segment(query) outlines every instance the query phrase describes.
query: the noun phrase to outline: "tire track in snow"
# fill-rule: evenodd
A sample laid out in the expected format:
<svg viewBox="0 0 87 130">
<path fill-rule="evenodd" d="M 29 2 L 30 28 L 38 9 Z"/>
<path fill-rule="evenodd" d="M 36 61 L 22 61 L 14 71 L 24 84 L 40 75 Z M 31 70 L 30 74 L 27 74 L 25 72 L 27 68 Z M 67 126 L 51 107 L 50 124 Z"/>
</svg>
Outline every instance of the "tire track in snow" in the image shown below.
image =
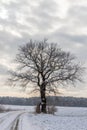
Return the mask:
<svg viewBox="0 0 87 130">
<path fill-rule="evenodd" d="M 17 129 L 18 130 L 17 125 L 18 127 L 19 118 L 21 115 L 25 113 L 26 112 L 20 111 L 22 112 L 17 111 L 16 112 L 12 112 L 10 115 L 10 113 L 5 115 L 4 117 L 0 118 L 1 119 L 0 122 L 1 122 L 0 126 L 0 130 L 15 130 Z M 15 128 L 14 129 L 14 127 L 15 127 Z M 4 129 L 2 129 L 2 128 L 3 128 Z"/>
<path fill-rule="evenodd" d="M 22 118 L 19 117 L 23 116 L 26 112 L 23 112 L 19 114 L 12 122 L 8 127 L 10 127 L 10 130 L 22 130 Z"/>
<path fill-rule="evenodd" d="M 14 114 L 14 112 L 10 112 L 8 113 L 6 112 L 4 116 L 0 117 L 0 125 L 8 116 L 9 118 L 9 114 L 10 116 Z"/>
</svg>

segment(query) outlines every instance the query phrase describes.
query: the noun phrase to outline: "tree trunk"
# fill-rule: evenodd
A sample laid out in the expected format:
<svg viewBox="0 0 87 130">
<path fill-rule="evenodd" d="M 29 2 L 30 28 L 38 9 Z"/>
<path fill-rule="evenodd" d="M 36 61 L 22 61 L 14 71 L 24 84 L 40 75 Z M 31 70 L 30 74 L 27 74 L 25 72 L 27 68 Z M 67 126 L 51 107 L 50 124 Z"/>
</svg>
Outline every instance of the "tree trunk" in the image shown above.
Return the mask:
<svg viewBox="0 0 87 130">
<path fill-rule="evenodd" d="M 40 92 L 41 96 L 41 112 L 46 113 L 47 112 L 46 109 L 46 96 L 45 95 L 46 89 L 44 83 L 43 85 L 42 83 Z"/>
</svg>

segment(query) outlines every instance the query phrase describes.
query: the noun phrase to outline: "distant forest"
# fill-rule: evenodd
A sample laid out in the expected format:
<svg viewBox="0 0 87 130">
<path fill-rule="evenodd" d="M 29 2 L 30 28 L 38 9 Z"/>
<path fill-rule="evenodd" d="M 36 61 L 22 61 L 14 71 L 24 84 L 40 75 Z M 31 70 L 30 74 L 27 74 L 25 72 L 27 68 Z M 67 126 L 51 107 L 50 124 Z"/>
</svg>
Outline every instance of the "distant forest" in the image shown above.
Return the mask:
<svg viewBox="0 0 87 130">
<path fill-rule="evenodd" d="M 58 96 L 60 97 L 56 96 L 50 96 L 52 97 L 47 97 L 47 101 L 48 105 L 64 106 L 68 106 L 79 107 L 87 107 L 87 98 L 82 98 L 68 97 L 64 97 Z M 31 106 L 38 104 L 40 102 L 40 98 L 38 97 L 27 98 L 23 98 L 9 97 L 0 97 L 0 104 L 16 105 L 28 105 L 26 106 L 30 105 L 28 106 L 33 105 Z"/>
</svg>

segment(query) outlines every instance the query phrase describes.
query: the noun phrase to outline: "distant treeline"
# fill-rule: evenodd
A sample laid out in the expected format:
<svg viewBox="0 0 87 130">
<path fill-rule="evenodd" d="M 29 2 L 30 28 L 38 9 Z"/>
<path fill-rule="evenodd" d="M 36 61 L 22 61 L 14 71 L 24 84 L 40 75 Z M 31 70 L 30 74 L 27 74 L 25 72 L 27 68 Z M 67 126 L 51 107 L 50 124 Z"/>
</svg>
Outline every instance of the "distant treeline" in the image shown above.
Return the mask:
<svg viewBox="0 0 87 130">
<path fill-rule="evenodd" d="M 64 106 L 71 106 L 78 107 L 76 106 L 81 107 L 87 107 L 87 98 L 82 98 L 68 97 L 54 96 L 50 96 L 52 97 L 47 97 L 47 104 L 49 105 Z M 40 102 L 40 98 L 38 97 L 27 98 L 23 98 L 9 97 L 0 97 L 0 104 L 4 104 L 15 105 L 33 105 L 31 106 L 38 104 Z"/>
</svg>

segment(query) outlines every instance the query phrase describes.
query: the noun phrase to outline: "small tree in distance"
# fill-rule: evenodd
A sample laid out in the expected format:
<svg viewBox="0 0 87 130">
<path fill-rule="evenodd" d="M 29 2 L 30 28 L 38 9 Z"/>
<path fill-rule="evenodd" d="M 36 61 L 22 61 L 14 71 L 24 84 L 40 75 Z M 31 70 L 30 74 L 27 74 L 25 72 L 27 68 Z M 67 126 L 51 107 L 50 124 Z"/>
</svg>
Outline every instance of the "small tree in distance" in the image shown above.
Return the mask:
<svg viewBox="0 0 87 130">
<path fill-rule="evenodd" d="M 28 84 L 32 83 L 32 85 L 34 88 L 34 90 L 39 90 L 41 99 L 41 112 L 46 113 L 46 92 L 52 92 L 56 93 L 57 91 L 58 86 L 61 84 L 67 83 L 72 84 L 76 82 L 77 81 L 81 81 L 81 79 L 83 68 L 80 64 L 76 63 L 76 59 L 73 55 L 60 49 L 56 43 L 48 43 L 47 40 L 40 41 L 36 41 L 30 40 L 29 43 L 19 47 L 19 52 L 16 57 L 16 61 L 18 64 L 18 68 L 16 72 L 10 72 L 11 76 L 12 77 L 8 80 L 14 85 L 20 85 L 25 88 L 31 86 Z"/>
</svg>

